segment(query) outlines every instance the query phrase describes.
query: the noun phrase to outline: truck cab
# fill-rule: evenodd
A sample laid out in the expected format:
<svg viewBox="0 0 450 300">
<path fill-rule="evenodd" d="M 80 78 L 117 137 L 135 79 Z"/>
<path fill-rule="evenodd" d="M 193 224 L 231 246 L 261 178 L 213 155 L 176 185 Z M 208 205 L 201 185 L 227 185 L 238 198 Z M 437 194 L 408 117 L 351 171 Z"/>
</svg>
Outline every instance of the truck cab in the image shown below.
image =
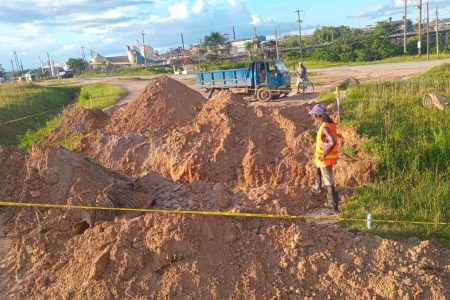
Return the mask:
<svg viewBox="0 0 450 300">
<path fill-rule="evenodd" d="M 282 61 L 278 60 L 262 60 L 260 61 L 255 61 L 250 64 L 248 72 L 250 76 L 247 77 L 252 78 L 252 87 L 255 91 L 255 95 L 258 100 L 270 100 L 270 98 L 277 98 L 282 94 L 287 95 L 290 90 L 291 77 L 289 71 Z"/>
</svg>

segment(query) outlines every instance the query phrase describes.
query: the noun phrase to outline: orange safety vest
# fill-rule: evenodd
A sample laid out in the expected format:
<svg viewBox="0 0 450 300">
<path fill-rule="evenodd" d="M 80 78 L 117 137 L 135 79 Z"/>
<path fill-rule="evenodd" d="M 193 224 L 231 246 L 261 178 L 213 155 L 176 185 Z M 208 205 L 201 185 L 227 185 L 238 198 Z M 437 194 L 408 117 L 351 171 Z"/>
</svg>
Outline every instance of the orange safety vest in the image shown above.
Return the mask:
<svg viewBox="0 0 450 300">
<path fill-rule="evenodd" d="M 332 166 L 336 164 L 338 156 L 338 143 L 336 127 L 334 123 L 323 122 L 319 129 L 317 133 L 316 141 L 315 160 L 317 166 L 319 167 Z M 333 148 L 327 155 L 323 161 L 318 156 L 324 152 L 324 150 L 322 147 L 322 143 L 327 142 L 325 134 L 323 134 L 324 127 L 328 127 L 330 130 L 336 142 L 336 144 Z"/>
</svg>

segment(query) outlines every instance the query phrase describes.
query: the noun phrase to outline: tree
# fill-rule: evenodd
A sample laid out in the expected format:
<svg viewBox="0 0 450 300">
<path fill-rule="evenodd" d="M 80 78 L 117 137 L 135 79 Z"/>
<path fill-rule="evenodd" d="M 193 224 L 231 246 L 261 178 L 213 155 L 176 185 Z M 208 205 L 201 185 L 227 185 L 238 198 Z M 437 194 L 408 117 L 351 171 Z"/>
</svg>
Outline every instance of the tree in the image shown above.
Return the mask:
<svg viewBox="0 0 450 300">
<path fill-rule="evenodd" d="M 67 62 L 66 63 L 69 68 L 77 73 L 82 73 L 86 68 L 86 63 L 83 59 L 79 58 L 69 58 Z"/>
<path fill-rule="evenodd" d="M 227 40 L 223 35 L 218 32 L 211 32 L 211 34 L 206 36 L 205 36 L 204 40 L 205 40 L 204 44 L 206 47 L 208 53 L 215 55 L 220 55 L 220 52 L 227 52 L 230 46 L 230 45 L 227 41 Z"/>
<path fill-rule="evenodd" d="M 5 76 L 5 70 L 2 65 L 1 63 L 0 66 L 0 78 L 4 78 Z"/>
</svg>

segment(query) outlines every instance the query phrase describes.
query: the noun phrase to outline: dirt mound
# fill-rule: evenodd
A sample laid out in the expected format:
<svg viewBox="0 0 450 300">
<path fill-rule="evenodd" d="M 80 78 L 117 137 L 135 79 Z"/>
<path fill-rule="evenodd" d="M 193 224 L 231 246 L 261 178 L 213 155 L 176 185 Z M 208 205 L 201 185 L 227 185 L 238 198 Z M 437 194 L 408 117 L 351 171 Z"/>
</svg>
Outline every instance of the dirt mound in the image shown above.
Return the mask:
<svg viewBox="0 0 450 300">
<path fill-rule="evenodd" d="M 26 175 L 26 170 L 24 162 L 26 156 L 26 152 L 20 150 L 13 146 L 8 146 L 0 145 L 0 199 L 4 199 L 3 201 L 13 200 L 21 197 L 21 194 L 23 190 L 24 182 Z"/>
<path fill-rule="evenodd" d="M 145 299 L 149 298 L 226 299 L 382 298 L 445 299 L 450 293 L 450 252 L 434 247 L 430 242 L 412 239 L 400 242 L 349 232 L 338 225 L 317 225 L 302 221 L 163 214 L 122 213 L 96 210 L 20 209 L 14 213 L 14 225 L 9 234 L 14 241 L 7 257 L 0 262 L 0 298 L 19 299 Z M 323 196 L 313 196 L 309 189 L 315 133 L 305 106 L 283 107 L 248 106 L 239 96 L 223 92 L 204 104 L 193 105 L 182 114 L 179 96 L 162 89 L 161 85 L 171 85 L 171 79 L 163 78 L 154 79 L 142 96 L 116 113 L 110 121 L 101 114 L 90 116 L 90 112 L 84 112 L 91 125 L 80 124 L 72 133 L 69 125 L 76 121 L 76 113 L 70 116 L 52 138 L 83 134 L 77 153 L 61 148 L 36 146 L 28 153 L 9 147 L 0 147 L 0 195 L 19 201 L 112 207 L 133 207 L 171 210 L 246 211 L 291 214 L 322 206 Z M 342 155 L 336 168 L 339 188 L 366 183 L 375 165 L 359 146 L 361 139 L 352 130 L 340 130 Z M 169 111 L 168 123 L 160 115 Z"/>
<path fill-rule="evenodd" d="M 98 109 L 88 109 L 81 107 L 71 106 L 65 113 L 60 125 L 56 128 L 46 137 L 46 141 L 51 144 L 58 141 L 75 136 L 80 137 L 88 133 L 104 127 L 109 119 L 108 115 L 105 114 L 102 110 Z"/>
<path fill-rule="evenodd" d="M 206 100 L 200 93 L 193 90 L 181 83 L 167 76 L 161 76 L 150 80 L 143 92 L 132 101 L 117 111 L 113 116 L 107 130 L 116 133 L 123 133 L 148 131 L 157 133 L 166 132 L 173 128 L 185 125 L 188 122 L 196 115 Z"/>
<path fill-rule="evenodd" d="M 173 180 L 188 182 L 195 180 L 213 183 L 220 183 L 238 188 L 246 188 L 260 186 L 266 184 L 274 186 L 285 184 L 291 186 L 306 186 L 313 180 L 311 171 L 315 133 L 317 129 L 313 127 L 305 105 L 286 108 L 279 107 L 248 106 L 241 97 L 227 92 L 221 92 L 207 102 L 198 114 L 186 126 L 178 127 L 161 139 L 153 139 L 144 134 L 131 132 L 122 135 L 97 133 L 84 138 L 78 151 L 94 157 L 102 164 L 113 169 L 122 171 L 130 175 L 143 175 L 150 171 L 154 171 Z M 352 157 L 342 156 L 338 164 L 341 169 L 358 169 L 354 172 L 346 172 L 347 176 L 338 177 L 337 183 L 342 186 L 350 186 L 366 183 L 375 164 L 361 151 L 356 151 Z M 367 161 L 365 170 L 358 167 L 361 161 Z M 344 139 L 340 145 L 347 145 Z"/>
<path fill-rule="evenodd" d="M 449 252 L 435 247 L 427 241 L 409 240 L 405 242 L 396 242 L 360 233 L 356 234 L 345 231 L 338 227 L 316 226 L 302 222 L 285 222 L 265 220 L 245 220 L 200 216 L 190 216 L 150 214 L 132 219 L 118 219 L 114 222 L 105 222 L 85 231 L 82 235 L 66 233 L 63 222 L 50 220 L 45 233 L 39 233 L 35 230 L 28 231 L 14 246 L 14 255 L 9 258 L 17 263 L 10 266 L 21 280 L 8 282 L 11 299 L 39 298 L 104 299 L 163 299 L 242 299 L 253 298 L 260 299 L 279 298 L 294 299 L 305 298 L 320 299 L 373 298 L 444 299 L 450 294 L 450 277 Z"/>
</svg>

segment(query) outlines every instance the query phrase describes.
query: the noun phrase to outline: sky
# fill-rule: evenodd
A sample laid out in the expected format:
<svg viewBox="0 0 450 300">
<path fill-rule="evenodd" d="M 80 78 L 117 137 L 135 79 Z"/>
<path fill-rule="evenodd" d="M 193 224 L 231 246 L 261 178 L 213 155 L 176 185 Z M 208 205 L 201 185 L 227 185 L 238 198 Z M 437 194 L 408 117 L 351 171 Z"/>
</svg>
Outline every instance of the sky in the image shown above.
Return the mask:
<svg viewBox="0 0 450 300">
<path fill-rule="evenodd" d="M 39 66 L 39 58 L 47 62 L 47 52 L 56 64 L 63 64 L 69 57 L 80 58 L 83 46 L 88 60 L 91 56 L 91 49 L 105 56 L 114 55 L 126 55 L 126 45 L 137 44 L 136 40 L 142 41 L 142 29 L 145 34 L 145 42 L 161 52 L 181 44 L 180 33 L 184 34 L 185 45 L 194 44 L 212 31 L 217 31 L 232 37 L 232 26 L 234 25 L 237 38 L 252 36 L 254 25 L 258 35 L 272 36 L 278 24 L 283 35 L 292 34 L 298 30 L 296 9 L 302 10 L 302 33 L 308 33 L 322 26 L 335 26 L 344 25 L 354 27 L 362 27 L 390 17 L 394 20 L 402 18 L 404 0 L 327 0 L 305 1 L 269 0 L 178 0 L 171 1 L 153 0 L 39 0 L 32 1 L 15 0 L 1 0 L 0 5 L 0 62 L 6 70 L 11 70 L 11 61 L 15 49 L 25 68 L 35 68 Z M 434 11 L 435 5 L 439 4 L 440 18 L 450 17 L 450 0 L 430 0 L 430 10 Z M 417 4 L 420 0 L 408 0 L 408 17 L 416 20 L 418 16 Z"/>
</svg>

